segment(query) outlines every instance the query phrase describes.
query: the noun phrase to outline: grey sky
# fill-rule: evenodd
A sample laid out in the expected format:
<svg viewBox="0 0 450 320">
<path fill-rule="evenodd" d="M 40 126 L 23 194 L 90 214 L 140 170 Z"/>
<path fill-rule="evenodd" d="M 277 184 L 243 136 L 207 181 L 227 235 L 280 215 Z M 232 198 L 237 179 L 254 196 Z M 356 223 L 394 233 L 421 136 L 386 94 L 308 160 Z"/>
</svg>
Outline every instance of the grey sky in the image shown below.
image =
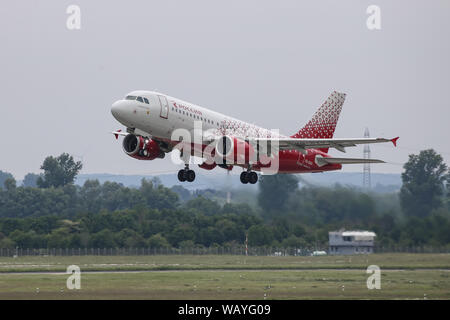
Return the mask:
<svg viewBox="0 0 450 320">
<path fill-rule="evenodd" d="M 84 160 L 84 173 L 130 173 L 149 174 L 166 170 L 178 170 L 169 160 L 139 161 L 127 157 L 109 131 L 121 128 L 110 113 L 110 104 L 134 89 L 156 90 L 268 128 L 279 128 L 284 134 L 292 134 L 302 127 L 332 90 L 348 93 L 335 135 L 339 137 L 361 137 L 367 125 L 372 136 L 400 137 L 398 149 L 388 145 L 372 146 L 372 157 L 384 159 L 392 164 L 372 165 L 373 172 L 400 172 L 408 154 L 427 148 L 434 148 L 450 162 L 450 99 L 450 1 L 241 1 L 60 1 L 43 1 L 3 0 L 0 6 L 0 69 L 1 111 L 0 170 L 12 172 L 19 180 L 28 172 L 39 172 L 39 167 L 46 156 L 68 152 Z M 372 3 L 381 7 L 382 30 L 370 32 L 366 27 L 366 9 Z M 66 27 L 66 7 L 75 3 L 81 7 L 81 30 L 69 31 Z M 363 147 L 349 148 L 346 156 L 362 156 Z M 348 165 L 345 171 L 360 171 L 361 165 Z"/>
</svg>

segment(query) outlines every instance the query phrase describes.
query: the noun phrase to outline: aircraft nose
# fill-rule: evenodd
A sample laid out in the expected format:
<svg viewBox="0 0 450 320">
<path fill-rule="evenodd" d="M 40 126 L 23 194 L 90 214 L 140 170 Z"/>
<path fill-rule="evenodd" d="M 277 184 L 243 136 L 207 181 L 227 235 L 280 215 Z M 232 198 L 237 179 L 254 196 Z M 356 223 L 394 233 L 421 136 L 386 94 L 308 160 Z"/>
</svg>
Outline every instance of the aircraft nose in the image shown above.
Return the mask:
<svg viewBox="0 0 450 320">
<path fill-rule="evenodd" d="M 118 100 L 112 104 L 111 111 L 112 115 L 117 119 L 123 117 L 125 110 L 126 107 L 124 101 L 122 100 Z"/>
</svg>

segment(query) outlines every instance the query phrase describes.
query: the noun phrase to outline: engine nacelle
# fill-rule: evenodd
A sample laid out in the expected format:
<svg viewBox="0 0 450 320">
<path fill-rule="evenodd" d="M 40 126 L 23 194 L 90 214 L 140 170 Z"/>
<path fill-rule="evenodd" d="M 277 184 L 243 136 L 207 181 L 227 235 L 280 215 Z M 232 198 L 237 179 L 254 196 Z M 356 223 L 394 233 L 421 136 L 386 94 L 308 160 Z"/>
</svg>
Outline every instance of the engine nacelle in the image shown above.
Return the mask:
<svg viewBox="0 0 450 320">
<path fill-rule="evenodd" d="M 197 165 L 201 168 L 207 170 L 211 170 L 215 168 L 216 167 L 216 163 L 214 162 L 211 164 L 206 163 L 208 162 L 202 162 L 204 163 Z"/>
<path fill-rule="evenodd" d="M 215 149 L 216 161 L 219 163 L 223 162 L 223 159 L 225 159 L 227 163 L 242 164 L 248 164 L 254 157 L 254 148 L 246 141 L 236 138 L 228 136 L 223 136 L 217 140 L 216 148 Z"/>
<path fill-rule="evenodd" d="M 160 148 L 158 143 L 152 139 L 141 137 L 143 136 L 137 136 L 133 134 L 128 134 L 124 139 L 122 144 L 124 152 L 128 155 L 134 158 L 141 160 L 153 160 L 156 158 L 164 158 L 165 154 Z"/>
</svg>

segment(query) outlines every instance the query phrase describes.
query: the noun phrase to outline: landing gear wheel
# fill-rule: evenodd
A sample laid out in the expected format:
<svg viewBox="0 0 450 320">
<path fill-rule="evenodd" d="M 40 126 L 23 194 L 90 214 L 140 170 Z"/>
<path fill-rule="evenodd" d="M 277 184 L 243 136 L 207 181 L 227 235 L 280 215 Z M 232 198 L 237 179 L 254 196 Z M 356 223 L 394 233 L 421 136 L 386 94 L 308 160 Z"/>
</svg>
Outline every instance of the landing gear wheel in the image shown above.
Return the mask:
<svg viewBox="0 0 450 320">
<path fill-rule="evenodd" d="M 186 172 L 186 170 L 182 169 L 183 170 L 179 170 L 178 173 L 178 179 L 181 183 L 182 182 L 186 181 L 187 177 Z"/>
<path fill-rule="evenodd" d="M 258 174 L 257 176 L 256 172 L 250 172 L 247 174 L 248 180 L 251 184 L 255 184 L 258 180 Z"/>
<path fill-rule="evenodd" d="M 240 175 L 240 179 L 241 183 L 246 184 L 249 182 L 249 176 L 247 172 L 245 171 L 243 171 Z"/>
<path fill-rule="evenodd" d="M 190 170 L 186 171 L 186 180 L 189 182 L 193 182 L 195 179 L 195 172 L 193 170 Z"/>
</svg>

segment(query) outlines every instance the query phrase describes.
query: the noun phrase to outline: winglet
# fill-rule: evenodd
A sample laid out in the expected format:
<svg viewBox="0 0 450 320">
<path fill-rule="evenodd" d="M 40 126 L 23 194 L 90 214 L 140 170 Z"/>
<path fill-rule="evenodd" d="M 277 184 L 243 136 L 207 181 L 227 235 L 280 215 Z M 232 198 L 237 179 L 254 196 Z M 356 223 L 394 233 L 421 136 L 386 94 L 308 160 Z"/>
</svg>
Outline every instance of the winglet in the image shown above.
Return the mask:
<svg viewBox="0 0 450 320">
<path fill-rule="evenodd" d="M 114 135 L 117 141 L 119 134 L 118 133 L 114 133 Z M 117 131 L 117 132 L 121 132 L 121 129 L 120 129 L 118 130 Z"/>
<path fill-rule="evenodd" d="M 391 141 L 394 145 L 396 148 L 397 144 L 397 140 L 400 138 L 398 137 L 391 139 Z"/>
</svg>

